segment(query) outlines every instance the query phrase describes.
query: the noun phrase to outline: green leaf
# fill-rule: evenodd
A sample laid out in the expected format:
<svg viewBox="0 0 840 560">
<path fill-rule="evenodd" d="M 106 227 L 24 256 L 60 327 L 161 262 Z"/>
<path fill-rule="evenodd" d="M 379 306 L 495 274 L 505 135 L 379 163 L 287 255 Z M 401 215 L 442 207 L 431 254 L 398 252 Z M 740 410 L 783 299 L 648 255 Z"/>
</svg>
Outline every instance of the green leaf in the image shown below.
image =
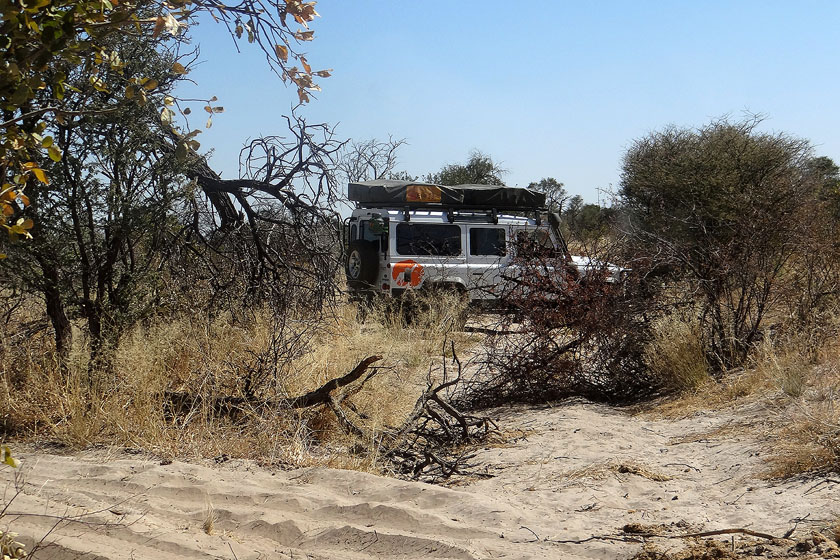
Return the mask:
<svg viewBox="0 0 840 560">
<path fill-rule="evenodd" d="M 187 146 L 183 143 L 179 143 L 176 148 L 175 152 L 175 156 L 178 161 L 183 161 L 187 157 L 188 151 Z"/>
</svg>

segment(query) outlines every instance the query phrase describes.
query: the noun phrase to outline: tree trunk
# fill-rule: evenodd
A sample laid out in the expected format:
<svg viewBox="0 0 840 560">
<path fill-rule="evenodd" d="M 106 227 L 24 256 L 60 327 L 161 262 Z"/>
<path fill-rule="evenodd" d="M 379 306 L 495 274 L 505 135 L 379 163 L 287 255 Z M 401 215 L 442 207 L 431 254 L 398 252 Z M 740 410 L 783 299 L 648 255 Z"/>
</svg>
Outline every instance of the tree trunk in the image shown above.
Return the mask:
<svg viewBox="0 0 840 560">
<path fill-rule="evenodd" d="M 36 256 L 43 273 L 43 282 L 41 288 L 42 293 L 45 299 L 46 312 L 50 320 L 55 333 L 55 344 L 59 367 L 62 373 L 66 374 L 68 370 L 69 353 L 72 347 L 72 331 L 71 324 L 66 314 L 63 302 L 61 298 L 61 292 L 59 284 L 59 274 L 54 262 L 48 258 L 44 258 L 42 254 Z"/>
</svg>

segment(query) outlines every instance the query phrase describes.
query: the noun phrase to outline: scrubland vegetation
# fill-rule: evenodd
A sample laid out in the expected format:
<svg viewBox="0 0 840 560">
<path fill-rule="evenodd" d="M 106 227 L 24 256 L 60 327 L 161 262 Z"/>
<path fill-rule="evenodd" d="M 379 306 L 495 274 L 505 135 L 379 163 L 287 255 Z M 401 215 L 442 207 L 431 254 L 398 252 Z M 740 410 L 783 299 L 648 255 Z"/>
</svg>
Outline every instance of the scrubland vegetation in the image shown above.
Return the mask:
<svg viewBox="0 0 840 560">
<path fill-rule="evenodd" d="M 288 131 L 250 141 L 240 155 L 240 178 L 223 180 L 210 168 L 189 125 L 190 104 L 212 116 L 223 111 L 215 100 L 182 100 L 177 93 L 196 56 L 179 29 L 194 16 L 185 8 L 163 18 L 147 5 L 154 32 L 129 36 L 82 26 L 111 17 L 117 29 L 133 7 L 83 2 L 67 4 L 80 22 L 43 61 L 27 59 L 27 47 L 49 40 L 10 22 L 10 54 L 19 53 L 18 72 L 3 84 L 5 118 L 1 161 L 3 225 L 11 236 L 1 268 L 0 421 L 4 439 L 68 446 L 120 445 L 172 457 L 247 457 L 275 465 L 320 464 L 417 475 L 433 463 L 445 477 L 460 463 L 450 456 L 492 421 L 469 412 L 492 406 L 583 396 L 624 406 L 669 396 L 659 413 L 684 415 L 705 407 L 756 401 L 776 410 L 767 435 L 779 440 L 771 475 L 785 476 L 840 467 L 840 419 L 835 405 L 839 383 L 840 173 L 831 158 L 817 157 L 808 141 L 789 134 L 762 132 L 760 119 L 718 120 L 696 128 L 666 128 L 633 142 L 624 157 L 621 183 L 609 209 L 570 198 L 556 178 L 544 178 L 529 185 L 546 193 L 574 252 L 632 269 L 625 282 L 613 283 L 598 265 L 583 279 L 568 266 L 568 255 L 532 254 L 519 259 L 521 279 L 499 294 L 503 313 L 478 318 L 483 336 L 461 332 L 462 303 L 432 296 L 407 323 L 404 314 L 381 306 L 361 312 L 346 301 L 342 269 L 341 203 L 344 182 L 386 177 L 449 183 L 502 183 L 505 172 L 485 153 L 421 176 L 398 170 L 400 140 L 344 142 L 328 124 L 312 124 L 294 113 L 286 118 Z M 191 3 L 233 25 L 232 34 L 261 46 L 275 69 L 308 101 L 314 77 L 328 77 L 293 49 L 310 32 L 288 30 L 286 15 L 304 26 L 316 16 L 312 4 L 288 0 L 252 14 L 263 26 L 257 35 L 215 4 Z M 26 15 L 48 26 L 55 13 L 34 7 Z M 314 391 L 318 398 L 304 406 L 296 398 Z"/>
<path fill-rule="evenodd" d="M 349 152 L 321 150 L 299 120 L 289 122 L 297 140 L 263 139 L 249 145 L 245 168 L 258 179 L 225 185 L 250 207 L 251 219 L 226 230 L 214 217 L 211 206 L 201 206 L 203 192 L 189 182 L 182 191 L 155 181 L 167 196 L 147 198 L 146 186 L 113 199 L 113 188 L 82 190 L 57 167 L 54 183 L 22 211 L 38 222 L 35 239 L 14 243 L 1 267 L 6 282 L 0 410 L 5 438 L 81 449 L 93 445 L 114 445 L 152 452 L 163 457 L 214 458 L 248 457 L 268 465 L 319 465 L 419 475 L 432 466 L 444 477 L 467 465 L 463 445 L 487 430 L 493 419 L 469 415 L 491 406 L 546 402 L 576 395 L 620 405 L 655 402 L 654 413 L 679 416 L 710 408 L 752 403 L 774 410 L 757 428 L 777 441 L 768 477 L 836 469 L 840 461 L 837 395 L 839 359 L 837 289 L 840 273 L 836 238 L 838 169 L 828 158 L 814 158 L 806 141 L 757 131 L 757 120 L 714 122 L 699 130 L 665 130 L 638 141 L 627 153 L 622 185 L 613 207 L 592 227 L 578 228 L 568 213 L 563 225 L 573 247 L 602 263 L 619 263 L 633 270 L 626 280 L 616 284 L 597 265 L 585 279 L 564 264 L 566 256 L 516 250 L 521 277 L 498 293 L 503 309 L 491 315 L 472 311 L 472 332 L 463 332 L 464 302 L 435 294 L 410 303 L 411 313 L 379 301 L 361 310 L 342 294 L 340 239 L 330 205 L 348 157 L 381 162 L 386 173 L 396 165 L 392 144 L 368 143 Z M 271 191 L 279 171 L 301 167 L 271 155 L 283 143 L 303 145 L 307 172 L 297 176 L 307 200 L 290 187 Z M 358 370 L 360 374 L 306 407 L 292 401 Z M 544 179 L 543 184 L 562 199 L 562 184 Z M 111 166 L 133 152 L 113 151 Z M 469 173 L 469 166 L 448 166 L 447 173 Z M 108 160 L 97 159 L 98 173 L 108 174 Z M 99 207 L 92 221 L 83 218 L 85 208 Z"/>
</svg>

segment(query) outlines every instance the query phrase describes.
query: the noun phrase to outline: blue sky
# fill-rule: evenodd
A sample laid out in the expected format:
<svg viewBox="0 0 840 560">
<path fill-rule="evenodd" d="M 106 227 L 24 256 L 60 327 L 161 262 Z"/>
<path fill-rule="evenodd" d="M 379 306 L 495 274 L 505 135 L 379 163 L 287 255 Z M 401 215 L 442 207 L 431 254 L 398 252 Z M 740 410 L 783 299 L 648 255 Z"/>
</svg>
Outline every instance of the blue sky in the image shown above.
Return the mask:
<svg viewBox="0 0 840 560">
<path fill-rule="evenodd" d="M 764 130 L 783 131 L 812 140 L 816 153 L 840 160 L 837 60 L 840 55 L 840 2 L 687 2 L 437 1 L 320 0 L 316 7 L 322 17 L 314 21 L 315 40 L 303 46 L 314 69 L 333 68 L 333 77 L 320 80 L 323 91 L 300 112 L 311 122 L 335 123 L 339 137 L 363 140 L 393 136 L 409 142 L 399 153 L 400 168 L 416 175 L 438 170 L 442 165 L 465 161 L 473 148 L 487 153 L 509 170 L 507 184 L 523 186 L 547 176 L 565 183 L 568 191 L 594 203 L 602 190 L 618 186 L 622 156 L 634 139 L 667 125 L 698 126 L 726 114 L 738 119 L 745 111 L 767 115 Z M 239 55 L 223 27 L 205 23 L 191 30 L 204 62 L 189 75 L 199 86 L 184 89 L 184 95 L 217 96 L 225 110 L 200 137 L 202 148 L 215 150 L 210 163 L 227 178 L 237 176 L 239 149 L 248 138 L 284 132 L 284 119 L 297 95 L 269 71 L 262 55 L 246 44 Z"/>
</svg>

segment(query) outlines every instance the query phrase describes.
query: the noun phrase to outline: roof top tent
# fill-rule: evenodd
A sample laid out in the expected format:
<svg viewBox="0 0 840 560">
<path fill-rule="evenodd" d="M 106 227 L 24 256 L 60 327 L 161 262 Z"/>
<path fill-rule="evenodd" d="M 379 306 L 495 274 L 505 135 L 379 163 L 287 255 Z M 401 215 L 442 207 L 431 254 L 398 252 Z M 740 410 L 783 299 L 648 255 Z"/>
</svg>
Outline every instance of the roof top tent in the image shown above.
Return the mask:
<svg viewBox="0 0 840 560">
<path fill-rule="evenodd" d="M 390 207 L 409 208 L 449 208 L 457 210 L 482 210 L 515 211 L 523 212 L 545 210 L 546 194 L 524 188 L 489 185 L 470 185 L 444 186 L 424 183 L 389 180 L 370 181 L 350 183 L 348 187 L 348 198 L 360 208 Z"/>
</svg>

